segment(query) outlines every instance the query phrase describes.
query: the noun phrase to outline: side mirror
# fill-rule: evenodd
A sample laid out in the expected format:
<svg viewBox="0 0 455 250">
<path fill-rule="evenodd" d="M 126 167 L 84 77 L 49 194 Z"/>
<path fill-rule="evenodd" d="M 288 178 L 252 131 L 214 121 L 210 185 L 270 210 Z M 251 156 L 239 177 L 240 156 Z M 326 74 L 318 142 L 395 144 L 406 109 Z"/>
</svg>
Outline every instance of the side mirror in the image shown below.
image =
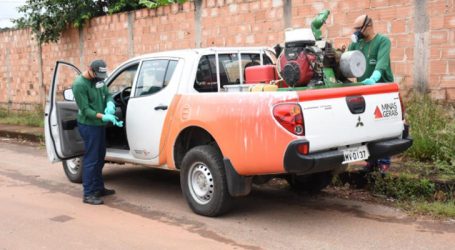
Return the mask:
<svg viewBox="0 0 455 250">
<path fill-rule="evenodd" d="M 65 89 L 63 93 L 64 99 L 66 101 L 74 101 L 74 97 L 72 89 Z"/>
</svg>

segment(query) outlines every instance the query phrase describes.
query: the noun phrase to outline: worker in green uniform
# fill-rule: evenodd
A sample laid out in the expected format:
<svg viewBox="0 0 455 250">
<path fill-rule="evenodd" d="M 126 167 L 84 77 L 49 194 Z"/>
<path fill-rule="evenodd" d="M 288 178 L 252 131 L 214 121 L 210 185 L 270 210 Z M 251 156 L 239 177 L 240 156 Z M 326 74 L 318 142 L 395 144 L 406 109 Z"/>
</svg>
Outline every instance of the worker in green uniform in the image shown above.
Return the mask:
<svg viewBox="0 0 455 250">
<path fill-rule="evenodd" d="M 357 78 L 357 81 L 366 84 L 384 83 L 393 82 L 394 78 L 392 73 L 390 56 L 391 46 L 391 42 L 389 38 L 374 31 L 373 20 L 367 15 L 362 15 L 357 17 L 354 23 L 354 32 L 352 35 L 352 43 L 349 45 L 348 50 L 358 50 L 362 52 L 366 60 L 366 69 L 364 75 L 361 77 Z M 379 160 L 373 159 L 369 160 L 365 169 L 367 172 L 377 169 L 381 172 L 384 172 L 388 170 L 390 166 L 390 156 Z"/>
<path fill-rule="evenodd" d="M 366 69 L 364 75 L 360 77 L 356 80 L 365 84 L 369 84 L 393 82 L 394 78 L 392 73 L 390 55 L 391 47 L 391 43 L 389 38 L 374 31 L 373 20 L 366 15 L 361 15 L 354 21 L 354 32 L 352 36 L 352 43 L 349 45 L 348 50 L 359 50 L 364 54 L 366 61 Z"/>
<path fill-rule="evenodd" d="M 115 105 L 104 81 L 107 75 L 106 63 L 101 60 L 95 60 L 90 65 L 87 70 L 77 77 L 74 81 L 72 88 L 75 99 L 78 106 L 78 112 L 77 119 L 79 132 L 84 142 L 84 154 L 82 170 L 83 190 L 84 188 L 83 202 L 94 205 L 99 205 L 104 203 L 100 196 L 111 195 L 116 191 L 105 188 L 102 176 L 102 170 L 104 166 L 104 160 L 106 152 L 105 133 L 105 125 L 110 122 L 117 126 L 122 127 L 123 123 L 114 115 L 115 111 Z"/>
</svg>

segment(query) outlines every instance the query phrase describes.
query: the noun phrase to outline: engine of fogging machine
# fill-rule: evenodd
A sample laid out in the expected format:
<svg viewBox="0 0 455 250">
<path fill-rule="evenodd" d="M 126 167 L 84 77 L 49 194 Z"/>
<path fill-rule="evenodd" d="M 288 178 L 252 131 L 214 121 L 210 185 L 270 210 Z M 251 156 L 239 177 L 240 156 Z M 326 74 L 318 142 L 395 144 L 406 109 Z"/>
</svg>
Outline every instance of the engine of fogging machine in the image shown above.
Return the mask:
<svg viewBox="0 0 455 250">
<path fill-rule="evenodd" d="M 359 51 L 349 51 L 344 53 L 340 50 L 335 50 L 330 42 L 324 41 L 316 41 L 315 37 L 311 29 L 295 29 L 285 31 L 285 46 L 277 61 L 277 69 L 281 77 L 289 87 L 299 87 L 329 85 L 349 82 L 348 78 L 354 78 L 362 76 L 365 73 L 366 63 L 364 55 Z"/>
</svg>

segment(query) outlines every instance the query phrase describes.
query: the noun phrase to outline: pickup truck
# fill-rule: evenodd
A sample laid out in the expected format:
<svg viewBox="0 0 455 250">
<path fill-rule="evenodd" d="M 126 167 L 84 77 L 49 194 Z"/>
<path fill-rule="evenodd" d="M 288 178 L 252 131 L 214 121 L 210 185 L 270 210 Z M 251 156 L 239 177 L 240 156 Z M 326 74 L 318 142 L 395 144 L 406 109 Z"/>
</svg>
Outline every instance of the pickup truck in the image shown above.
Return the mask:
<svg viewBox="0 0 455 250">
<path fill-rule="evenodd" d="M 216 216 L 228 211 L 235 197 L 248 195 L 253 181 L 275 176 L 285 177 L 293 188 L 317 191 L 328 185 L 334 172 L 342 171 L 348 163 L 398 154 L 411 146 L 412 140 L 408 136 L 398 85 L 394 83 L 367 85 L 355 84 L 326 88 L 308 88 L 301 91 L 291 87 L 268 92 L 226 92 L 224 85 L 245 85 L 244 72 L 247 64 L 272 65 L 277 62 L 273 51 L 260 47 L 245 48 L 212 48 L 171 51 L 144 55 L 128 60 L 116 68 L 105 81 L 117 106 L 116 114 L 126 125 L 122 128 L 106 125 L 107 147 L 106 161 L 137 164 L 158 168 L 180 171 L 181 189 L 190 207 L 195 213 L 207 216 Z M 58 61 L 55 66 L 53 79 L 45 112 L 45 135 L 47 152 L 51 162 L 62 161 L 64 170 L 70 181 L 81 182 L 81 158 L 84 152 L 83 143 L 77 129 L 76 116 L 78 110 L 70 89 L 75 76 L 82 72 L 70 63 Z"/>
</svg>

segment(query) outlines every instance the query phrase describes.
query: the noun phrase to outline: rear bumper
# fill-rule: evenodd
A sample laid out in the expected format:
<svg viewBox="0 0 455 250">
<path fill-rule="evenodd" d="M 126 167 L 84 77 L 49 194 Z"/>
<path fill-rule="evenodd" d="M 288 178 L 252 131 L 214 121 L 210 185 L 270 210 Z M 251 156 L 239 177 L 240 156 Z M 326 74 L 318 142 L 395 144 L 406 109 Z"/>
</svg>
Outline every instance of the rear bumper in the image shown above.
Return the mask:
<svg viewBox="0 0 455 250">
<path fill-rule="evenodd" d="M 292 173 L 307 174 L 334 170 L 341 167 L 344 157 L 342 150 L 332 150 L 321 152 L 312 153 L 305 155 L 299 153 L 297 149 L 300 144 L 309 142 L 305 140 L 296 140 L 289 145 L 286 151 L 284 159 L 284 167 L 287 173 Z M 410 138 L 405 138 L 401 139 L 392 139 L 367 143 L 370 155 L 370 158 L 378 158 L 395 155 L 403 152 L 411 146 L 413 140 Z"/>
<path fill-rule="evenodd" d="M 376 142 L 368 144 L 368 148 L 370 153 L 370 158 L 376 159 L 389 156 L 392 156 L 403 152 L 412 146 L 413 140 L 410 138 L 407 138 L 403 139 L 395 139 Z"/>
</svg>

